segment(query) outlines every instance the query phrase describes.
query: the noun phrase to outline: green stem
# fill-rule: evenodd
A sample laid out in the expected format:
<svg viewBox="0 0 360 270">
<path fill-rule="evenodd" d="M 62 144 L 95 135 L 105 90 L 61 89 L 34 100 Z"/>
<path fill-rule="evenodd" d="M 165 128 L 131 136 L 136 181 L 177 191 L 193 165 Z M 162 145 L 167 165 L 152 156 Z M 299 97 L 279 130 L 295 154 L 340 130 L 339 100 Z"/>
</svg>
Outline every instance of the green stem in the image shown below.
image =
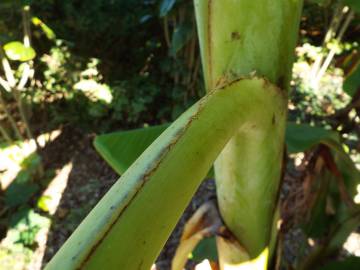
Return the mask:
<svg viewBox="0 0 360 270">
<path fill-rule="evenodd" d="M 0 103 L 2 106 L 6 116 L 8 119 L 12 127 L 12 128 L 16 135 L 17 139 L 21 141 L 25 139 L 24 138 L 21 133 L 14 119 L 9 111 L 8 111 L 6 102 L 5 101 L 2 96 L 1 91 L 0 93 Z"/>
<path fill-rule="evenodd" d="M 28 121 L 25 110 L 22 100 L 21 96 L 21 92 L 14 88 L 13 91 L 14 96 L 17 103 L 20 114 L 20 116 L 25 127 L 26 133 L 29 140 L 33 140 L 36 146 L 36 148 L 35 150 L 38 155 L 39 153 L 39 149 L 41 148 L 36 138 L 34 137 L 30 127 L 29 121 Z M 40 178 L 43 177 L 44 173 L 43 163 L 40 163 L 37 169 L 38 175 Z"/>
<path fill-rule="evenodd" d="M 1 123 L 0 124 L 0 132 L 3 137 L 10 145 L 13 144 L 13 139 L 12 141 L 11 137 L 4 127 L 3 127 Z"/>
<path fill-rule="evenodd" d="M 24 37 L 24 46 L 26 47 L 30 47 L 31 45 L 31 37 L 30 20 L 30 6 L 27 5 L 23 7 L 22 14 L 23 23 Z"/>
<path fill-rule="evenodd" d="M 163 25 L 164 29 L 164 36 L 167 47 L 170 48 L 171 46 L 170 36 L 169 31 L 169 27 L 168 16 L 165 16 L 163 21 L 164 27 Z"/>
<path fill-rule="evenodd" d="M 30 125 L 26 116 L 26 114 L 22 99 L 20 91 L 16 90 L 18 89 L 13 89 L 13 92 L 15 100 L 16 100 L 20 115 L 20 117 L 24 125 L 25 129 L 28 139 L 34 139 L 34 137 L 30 128 Z M 36 143 L 37 145 L 37 142 Z"/>
<path fill-rule="evenodd" d="M 254 121 L 243 125 L 229 142 L 215 163 L 215 171 L 218 200 L 221 214 L 228 228 L 235 236 L 246 252 L 251 256 L 249 260 L 231 245 L 222 244 L 219 252 L 221 269 L 243 265 L 255 269 L 266 269 L 266 257 L 270 255 L 271 235 L 276 236 L 272 231 L 276 209 L 282 168 L 283 151 L 286 113 L 281 114 L 287 110 L 286 97 L 291 77 L 291 70 L 294 54 L 302 5 L 302 0 L 285 0 L 273 1 L 265 0 L 249 1 L 241 0 L 237 1 L 229 0 L 195 0 L 198 28 L 205 80 L 208 91 L 215 88 L 228 85 L 234 79 L 253 74 L 263 76 L 272 83 L 277 85 L 284 96 L 284 102 L 270 104 L 266 107 L 255 105 L 248 113 L 259 115 Z M 258 264 L 264 263 L 260 268 Z"/>
</svg>

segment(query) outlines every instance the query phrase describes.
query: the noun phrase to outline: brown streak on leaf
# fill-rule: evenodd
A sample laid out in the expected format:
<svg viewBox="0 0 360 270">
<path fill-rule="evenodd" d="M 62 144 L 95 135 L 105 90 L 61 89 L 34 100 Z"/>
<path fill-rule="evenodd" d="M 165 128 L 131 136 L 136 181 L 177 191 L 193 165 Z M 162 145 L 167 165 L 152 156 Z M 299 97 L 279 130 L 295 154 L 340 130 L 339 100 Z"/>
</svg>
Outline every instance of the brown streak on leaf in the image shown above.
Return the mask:
<svg viewBox="0 0 360 270">
<path fill-rule="evenodd" d="M 235 31 L 231 33 L 231 40 L 233 41 L 237 41 L 241 39 L 241 36 L 239 32 L 237 31 Z"/>
</svg>

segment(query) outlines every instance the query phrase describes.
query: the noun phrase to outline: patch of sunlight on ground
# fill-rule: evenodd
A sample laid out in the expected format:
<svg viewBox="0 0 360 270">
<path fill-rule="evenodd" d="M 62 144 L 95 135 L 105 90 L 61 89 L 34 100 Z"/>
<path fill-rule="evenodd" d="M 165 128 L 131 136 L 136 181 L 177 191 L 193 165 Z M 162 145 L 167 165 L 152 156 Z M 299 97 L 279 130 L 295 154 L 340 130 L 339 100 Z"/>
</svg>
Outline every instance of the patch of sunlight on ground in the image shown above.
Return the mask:
<svg viewBox="0 0 360 270">
<path fill-rule="evenodd" d="M 69 176 L 73 166 L 71 162 L 61 169 L 50 183 L 47 188 L 42 194 L 41 198 L 47 198 L 46 205 L 47 211 L 52 217 L 55 213 L 59 205 L 63 194 L 67 186 Z M 37 239 L 38 247 L 35 253 L 31 270 L 36 270 L 41 269 L 42 260 L 45 254 L 46 248 L 47 239 L 50 228 L 51 223 L 49 223 L 49 226 L 45 226 L 38 232 Z"/>
<path fill-rule="evenodd" d="M 30 208 L 24 209 L 16 210 L 15 215 L 21 212 L 21 218 L 14 224 L 10 224 L 5 238 L 0 241 L 0 270 L 40 270 L 44 254 L 45 254 L 48 234 L 51 226 L 51 219 L 47 216 L 42 215 Z M 5 190 L 14 180 L 20 171 L 23 169 L 21 165 L 24 161 L 34 153 L 36 148 L 35 140 L 18 143 L 13 145 L 0 145 L 0 180 L 1 188 Z M 72 170 L 72 161 L 56 172 L 55 176 L 50 182 L 37 201 L 37 207 L 43 211 L 48 213 L 50 217 L 55 214 L 67 185 L 69 176 Z M 43 147 L 49 142 L 54 141 L 61 133 L 60 129 L 41 135 L 37 138 L 39 145 Z M 35 234 L 35 249 L 28 248 L 18 241 L 21 234 L 29 233 L 30 232 Z M 30 226 L 32 222 L 37 225 L 34 228 Z"/>
<path fill-rule="evenodd" d="M 12 183 L 22 168 L 21 165 L 24 161 L 34 153 L 36 148 L 35 140 L 27 140 L 23 142 L 19 142 L 15 144 L 11 145 L 4 144 L 0 145 L 0 188 L 4 190 Z M 61 130 L 56 130 L 51 132 L 42 134 L 37 138 L 39 145 L 43 147 L 45 144 L 54 140 L 61 134 Z"/>
<path fill-rule="evenodd" d="M 343 246 L 343 247 L 349 254 L 360 257 L 360 233 L 352 232 L 350 235 Z"/>
<path fill-rule="evenodd" d="M 46 249 L 47 238 L 51 225 L 51 221 L 49 218 L 38 215 L 36 219 L 43 219 L 41 227 L 36 233 L 36 237 L 35 239 L 37 247 L 33 252 L 29 249 L 25 248 L 20 244 L 18 244 L 14 241 L 21 230 L 21 224 L 9 229 L 5 238 L 0 242 L 0 270 L 6 270 L 10 269 L 15 270 L 40 270 L 42 262 Z M 65 191 L 72 168 L 72 163 L 70 162 L 57 172 L 56 176 L 51 181 L 46 189 L 42 194 L 38 202 L 38 207 L 47 212 L 52 216 L 54 215 L 60 203 L 64 191 Z M 41 201 L 41 205 L 39 205 Z"/>
<path fill-rule="evenodd" d="M 26 269 L 25 266 L 29 261 L 29 255 L 27 251 L 17 250 L 18 251 L 13 250 L 9 250 L 2 247 L 0 247 L 0 270 L 21 270 Z M 33 269 L 28 269 L 31 270 Z"/>
</svg>

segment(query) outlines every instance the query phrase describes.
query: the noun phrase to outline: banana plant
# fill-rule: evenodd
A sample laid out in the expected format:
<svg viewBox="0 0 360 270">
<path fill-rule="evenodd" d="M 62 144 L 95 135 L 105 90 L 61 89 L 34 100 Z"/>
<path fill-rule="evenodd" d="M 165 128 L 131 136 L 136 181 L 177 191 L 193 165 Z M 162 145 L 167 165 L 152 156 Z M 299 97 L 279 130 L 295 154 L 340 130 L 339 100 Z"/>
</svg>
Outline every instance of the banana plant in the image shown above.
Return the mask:
<svg viewBox="0 0 360 270">
<path fill-rule="evenodd" d="M 195 1 L 205 81 L 208 89 L 213 89 L 220 85 L 226 85 L 233 79 L 253 72 L 260 76 L 264 76 L 268 82 L 278 88 L 283 100 L 279 107 L 262 107 L 255 105 L 259 111 L 266 111 L 267 118 L 257 119 L 253 122 L 245 125 L 237 131 L 215 162 L 215 174 L 218 202 L 221 215 L 228 229 L 234 234 L 237 244 L 218 238 L 220 269 L 231 269 L 235 265 L 241 266 L 244 261 L 247 268 L 265 269 L 274 241 L 275 219 L 282 167 L 286 114 L 281 114 L 287 110 L 287 92 L 291 75 L 291 69 L 293 58 L 293 50 L 296 43 L 298 24 L 302 5 L 302 1 L 224 1 Z M 262 265 L 258 266 L 259 260 Z"/>
<path fill-rule="evenodd" d="M 252 0 L 194 0 L 204 75 L 207 94 L 166 129 L 134 162 L 90 213 L 44 269 L 123 269 L 130 270 L 150 268 L 197 188 L 214 163 L 219 212 L 223 228 L 217 239 L 220 269 L 266 269 L 276 244 L 279 188 L 283 168 L 284 143 L 287 109 L 287 96 L 302 4 L 302 0 Z"/>
</svg>

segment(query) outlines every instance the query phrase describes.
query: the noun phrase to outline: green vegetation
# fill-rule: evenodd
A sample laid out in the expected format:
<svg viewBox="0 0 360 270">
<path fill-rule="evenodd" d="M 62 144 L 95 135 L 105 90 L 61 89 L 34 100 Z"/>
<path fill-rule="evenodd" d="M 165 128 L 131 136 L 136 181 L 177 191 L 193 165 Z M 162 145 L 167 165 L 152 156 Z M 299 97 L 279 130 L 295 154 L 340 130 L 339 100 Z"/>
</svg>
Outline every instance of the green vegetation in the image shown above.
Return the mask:
<svg viewBox="0 0 360 270">
<path fill-rule="evenodd" d="M 309 0 L 304 2 L 296 0 L 214 1 L 151 0 L 5 1 L 0 2 L 0 237 L 0 269 L 42 269 L 78 269 L 149 269 L 157 261 L 157 269 L 192 269 L 197 263 L 209 269 L 357 269 L 360 251 L 350 245 L 357 236 L 360 222 L 360 155 L 359 151 L 360 119 L 359 2 L 351 0 Z M 210 194 L 194 194 L 203 180 L 215 179 L 216 189 Z M 116 177 L 93 150 L 92 141 L 96 150 L 121 177 L 105 195 Z M 165 243 L 184 211 L 184 215 L 165 248 Z M 76 228 L 74 233 L 55 256 L 53 256 Z"/>
</svg>

